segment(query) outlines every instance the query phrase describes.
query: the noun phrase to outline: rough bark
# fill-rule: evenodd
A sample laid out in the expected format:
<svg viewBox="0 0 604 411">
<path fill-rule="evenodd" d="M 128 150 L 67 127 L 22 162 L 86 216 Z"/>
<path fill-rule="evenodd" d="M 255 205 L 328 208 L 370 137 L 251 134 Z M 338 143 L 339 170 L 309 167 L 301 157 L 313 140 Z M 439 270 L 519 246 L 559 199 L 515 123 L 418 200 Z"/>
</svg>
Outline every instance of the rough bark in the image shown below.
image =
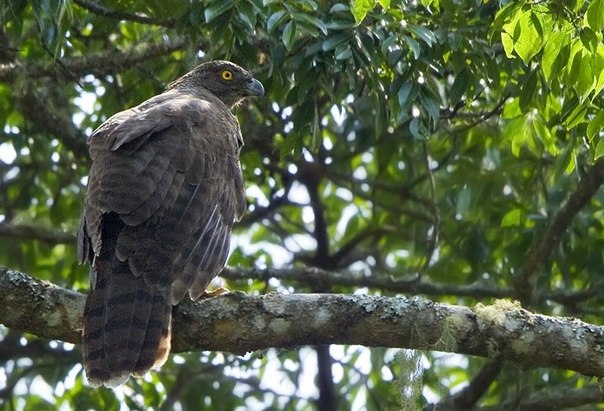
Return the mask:
<svg viewBox="0 0 604 411">
<path fill-rule="evenodd" d="M 393 347 L 454 352 L 491 358 L 526 369 L 541 367 L 563 368 L 598 377 L 604 377 L 604 327 L 594 326 L 572 318 L 559 318 L 530 313 L 514 303 L 500 300 L 491 306 L 478 305 L 473 308 L 440 304 L 421 298 L 326 294 L 270 294 L 255 296 L 238 293 L 231 293 L 222 296 L 183 303 L 175 308 L 173 352 L 211 350 L 241 353 L 273 347 L 284 348 L 306 345 L 337 344 L 356 344 L 371 347 Z M 28 276 L 16 271 L 0 268 L 0 306 L 5 307 L 0 322 L 7 327 L 24 330 L 38 336 L 79 343 L 84 295 Z"/>
</svg>

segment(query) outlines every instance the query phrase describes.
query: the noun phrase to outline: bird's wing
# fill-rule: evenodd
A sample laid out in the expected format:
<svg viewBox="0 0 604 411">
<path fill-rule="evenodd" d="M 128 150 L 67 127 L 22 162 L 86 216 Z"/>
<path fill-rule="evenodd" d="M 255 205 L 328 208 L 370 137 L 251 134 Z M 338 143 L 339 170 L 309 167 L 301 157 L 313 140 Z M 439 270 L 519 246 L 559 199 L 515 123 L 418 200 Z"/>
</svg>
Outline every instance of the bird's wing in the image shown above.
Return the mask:
<svg viewBox="0 0 604 411">
<path fill-rule="evenodd" d="M 90 151 L 94 161 L 90 172 L 87 203 L 80 235 L 80 259 L 94 259 L 103 245 L 101 239 L 103 215 L 114 212 L 124 224 L 115 243 L 115 254 L 120 261 L 126 262 L 135 276 L 143 276 L 148 284 L 171 290 L 171 302 L 176 303 L 189 291 L 192 298 L 197 298 L 225 264 L 229 252 L 230 234 L 233 221 L 243 213 L 245 206 L 242 177 L 238 159 L 240 134 L 236 119 L 223 104 L 190 96 L 166 93 L 148 101 L 139 107 L 117 114 L 102 125 L 90 138 Z"/>
</svg>

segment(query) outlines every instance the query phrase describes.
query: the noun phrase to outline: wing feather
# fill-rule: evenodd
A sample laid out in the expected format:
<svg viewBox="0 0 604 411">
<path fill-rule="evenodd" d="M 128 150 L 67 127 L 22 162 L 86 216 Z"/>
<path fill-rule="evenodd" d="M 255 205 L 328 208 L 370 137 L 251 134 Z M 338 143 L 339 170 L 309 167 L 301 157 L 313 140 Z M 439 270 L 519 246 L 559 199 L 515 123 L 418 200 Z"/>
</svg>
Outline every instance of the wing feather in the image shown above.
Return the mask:
<svg viewBox="0 0 604 411">
<path fill-rule="evenodd" d="M 96 131 L 90 140 L 91 152 L 95 159 L 91 172 L 91 183 L 88 193 L 88 201 L 98 206 L 87 208 L 82 234 L 89 238 L 91 251 L 96 254 L 100 248 L 100 239 L 91 223 L 99 220 L 104 213 L 115 212 L 124 225 L 116 240 L 115 254 L 119 260 L 126 263 L 135 276 L 143 276 L 148 284 L 164 289 L 171 289 L 172 304 L 180 301 L 187 292 L 195 298 L 202 294 L 208 284 L 224 265 L 229 252 L 230 234 L 233 221 L 241 216 L 245 207 L 242 177 L 238 161 L 240 134 L 236 119 L 222 102 L 166 93 L 148 101 L 139 107 L 115 115 Z M 89 251 L 85 242 L 81 246 L 81 255 Z"/>
</svg>

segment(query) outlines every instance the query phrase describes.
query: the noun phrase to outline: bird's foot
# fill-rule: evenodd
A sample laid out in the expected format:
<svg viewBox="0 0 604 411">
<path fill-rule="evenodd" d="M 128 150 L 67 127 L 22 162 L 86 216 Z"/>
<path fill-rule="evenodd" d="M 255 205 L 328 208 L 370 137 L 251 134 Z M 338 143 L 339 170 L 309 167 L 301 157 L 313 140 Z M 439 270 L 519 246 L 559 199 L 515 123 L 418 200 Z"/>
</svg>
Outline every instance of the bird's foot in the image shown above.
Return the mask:
<svg viewBox="0 0 604 411">
<path fill-rule="evenodd" d="M 211 290 L 207 290 L 199 297 L 202 298 L 202 299 L 216 297 L 221 295 L 230 293 L 231 291 L 228 289 L 224 287 L 218 287 L 218 288 Z"/>
</svg>

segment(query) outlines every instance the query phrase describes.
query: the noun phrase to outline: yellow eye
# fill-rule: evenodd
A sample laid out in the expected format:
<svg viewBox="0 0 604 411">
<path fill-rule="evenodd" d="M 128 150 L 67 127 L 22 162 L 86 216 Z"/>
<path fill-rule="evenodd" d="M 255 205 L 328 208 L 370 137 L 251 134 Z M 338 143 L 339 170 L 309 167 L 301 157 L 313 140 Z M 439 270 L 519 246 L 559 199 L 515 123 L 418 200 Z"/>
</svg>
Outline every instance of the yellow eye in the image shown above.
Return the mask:
<svg viewBox="0 0 604 411">
<path fill-rule="evenodd" d="M 233 78 L 233 74 L 231 71 L 227 70 L 223 70 L 221 73 L 221 78 L 224 80 L 232 80 Z"/>
</svg>

